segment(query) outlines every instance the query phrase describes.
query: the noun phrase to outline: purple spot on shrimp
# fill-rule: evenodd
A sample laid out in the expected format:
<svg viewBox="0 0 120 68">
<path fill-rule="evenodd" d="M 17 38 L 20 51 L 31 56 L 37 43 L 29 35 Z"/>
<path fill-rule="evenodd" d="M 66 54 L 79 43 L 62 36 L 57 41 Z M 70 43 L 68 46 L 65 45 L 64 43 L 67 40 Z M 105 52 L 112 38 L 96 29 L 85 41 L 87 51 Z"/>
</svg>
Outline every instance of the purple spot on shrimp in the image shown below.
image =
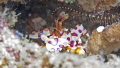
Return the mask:
<svg viewBox="0 0 120 68">
<path fill-rule="evenodd" d="M 57 48 L 58 51 L 60 51 L 60 48 Z"/>
<path fill-rule="evenodd" d="M 34 33 L 31 33 L 31 35 L 34 35 Z"/>
<path fill-rule="evenodd" d="M 86 49 L 83 49 L 85 52 L 86 54 Z"/>
<path fill-rule="evenodd" d="M 64 48 L 64 45 L 59 45 L 60 48 Z"/>
<path fill-rule="evenodd" d="M 67 37 L 67 40 L 70 41 L 70 37 Z"/>
<path fill-rule="evenodd" d="M 52 44 L 52 42 L 50 41 L 47 42 L 50 44 Z"/>
<path fill-rule="evenodd" d="M 58 38 L 54 38 L 55 42 L 55 44 L 53 44 L 53 42 L 50 43 L 54 46 L 56 46 L 58 43 Z"/>
<path fill-rule="evenodd" d="M 83 32 L 81 31 L 83 30 L 78 30 L 79 33 Z"/>
<path fill-rule="evenodd" d="M 78 46 L 78 41 L 77 39 L 75 47 L 76 46 Z"/>
<path fill-rule="evenodd" d="M 50 51 L 55 52 L 55 49 L 53 48 L 50 49 L 52 50 Z"/>
<path fill-rule="evenodd" d="M 59 35 L 61 36 L 65 33 L 63 32 Z"/>
<path fill-rule="evenodd" d="M 77 28 L 78 27 L 74 27 L 75 31 Z"/>
<path fill-rule="evenodd" d="M 42 34 L 38 33 L 38 37 L 41 37 L 41 35 Z"/>
<path fill-rule="evenodd" d="M 54 38 L 54 39 L 58 44 L 58 38 Z"/>
<path fill-rule="evenodd" d="M 71 33 L 72 36 L 78 36 L 78 34 L 74 32 L 75 33 Z"/>
<path fill-rule="evenodd" d="M 74 41 L 71 41 L 70 44 L 71 47 L 74 47 Z"/>
</svg>

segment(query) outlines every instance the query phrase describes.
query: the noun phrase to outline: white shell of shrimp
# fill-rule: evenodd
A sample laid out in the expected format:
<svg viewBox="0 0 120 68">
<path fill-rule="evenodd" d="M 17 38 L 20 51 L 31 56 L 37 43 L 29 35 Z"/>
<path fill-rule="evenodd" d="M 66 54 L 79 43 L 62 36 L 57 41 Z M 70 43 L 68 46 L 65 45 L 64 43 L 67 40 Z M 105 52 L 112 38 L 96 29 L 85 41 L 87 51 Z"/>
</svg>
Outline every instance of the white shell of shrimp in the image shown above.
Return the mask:
<svg viewBox="0 0 120 68">
<path fill-rule="evenodd" d="M 63 49 L 59 46 L 61 45 L 66 46 L 68 46 L 68 41 L 66 39 L 62 38 L 58 38 L 58 43 L 57 41 L 53 39 L 49 39 L 49 41 L 53 42 L 51 43 L 46 43 L 46 49 L 51 52 L 60 51 Z"/>
<path fill-rule="evenodd" d="M 41 36 L 41 40 L 45 42 L 47 42 L 49 39 L 46 35 L 42 34 Z"/>
</svg>

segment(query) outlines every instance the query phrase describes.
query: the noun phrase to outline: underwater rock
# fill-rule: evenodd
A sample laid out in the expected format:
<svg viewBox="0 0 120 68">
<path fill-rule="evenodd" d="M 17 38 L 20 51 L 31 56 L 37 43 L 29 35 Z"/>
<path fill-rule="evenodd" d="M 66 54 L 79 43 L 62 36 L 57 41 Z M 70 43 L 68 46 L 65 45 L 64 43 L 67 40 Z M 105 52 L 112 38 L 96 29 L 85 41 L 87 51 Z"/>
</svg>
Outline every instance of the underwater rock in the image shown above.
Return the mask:
<svg viewBox="0 0 120 68">
<path fill-rule="evenodd" d="M 119 33 L 120 29 L 119 26 L 120 28 L 120 23 L 116 23 L 111 26 L 106 27 L 106 29 L 104 29 L 102 33 L 103 37 L 107 39 L 108 42 L 115 42 L 120 41 L 120 31 Z"/>
<path fill-rule="evenodd" d="M 120 25 L 119 21 L 118 23 L 116 23 L 110 26 L 108 26 L 101 32 L 97 32 L 97 30 L 95 30 L 93 31 L 91 36 L 88 40 L 88 44 L 87 51 L 92 53 L 95 54 L 106 54 L 104 55 L 111 53 L 113 51 L 117 51 L 120 47 L 120 39 L 119 41 L 120 37 L 120 31 L 119 33 L 120 29 L 119 27 Z"/>
</svg>

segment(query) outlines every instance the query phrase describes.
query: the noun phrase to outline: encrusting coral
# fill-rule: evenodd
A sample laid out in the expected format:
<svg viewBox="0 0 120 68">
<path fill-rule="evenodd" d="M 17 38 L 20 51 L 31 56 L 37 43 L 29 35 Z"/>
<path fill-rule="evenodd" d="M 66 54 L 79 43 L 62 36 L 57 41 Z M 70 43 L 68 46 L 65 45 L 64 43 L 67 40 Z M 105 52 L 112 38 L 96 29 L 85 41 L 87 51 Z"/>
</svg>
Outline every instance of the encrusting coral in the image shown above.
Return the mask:
<svg viewBox="0 0 120 68">
<path fill-rule="evenodd" d="M 90 11 L 97 10 L 99 6 L 99 8 L 107 9 L 110 9 L 111 6 L 114 7 L 117 5 L 118 5 L 119 1 L 115 0 L 77 0 L 79 5 L 81 5 L 85 11 L 92 12 Z"/>
<path fill-rule="evenodd" d="M 109 54 L 113 51 L 117 51 L 120 47 L 120 31 L 119 33 L 120 29 L 119 26 L 120 28 L 120 23 L 118 23 L 120 22 L 116 23 L 112 25 L 108 26 L 104 29 L 103 30 L 102 32 L 99 32 L 96 30 L 93 31 L 91 36 L 88 40 L 88 47 L 87 48 L 88 52 L 90 52 L 94 54 L 105 54 L 103 55 Z"/>
<path fill-rule="evenodd" d="M 15 24 L 17 21 L 19 13 L 17 16 L 15 11 L 9 11 L 10 9 L 9 8 L 5 8 L 3 12 L 1 10 L 0 13 L 0 17 L 7 20 L 5 21 L 9 24 L 6 24 L 10 27 L 16 26 L 15 25 Z"/>
</svg>

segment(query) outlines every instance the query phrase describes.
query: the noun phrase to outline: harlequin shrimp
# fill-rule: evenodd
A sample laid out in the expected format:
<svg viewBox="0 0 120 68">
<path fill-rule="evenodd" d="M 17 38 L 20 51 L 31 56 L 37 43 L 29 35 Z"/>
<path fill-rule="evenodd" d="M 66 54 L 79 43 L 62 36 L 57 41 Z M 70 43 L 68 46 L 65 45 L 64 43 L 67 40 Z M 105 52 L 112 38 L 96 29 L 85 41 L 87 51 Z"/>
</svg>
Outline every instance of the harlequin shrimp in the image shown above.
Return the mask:
<svg viewBox="0 0 120 68">
<path fill-rule="evenodd" d="M 68 19 L 69 15 L 67 13 L 63 12 L 61 12 L 57 19 L 55 21 L 56 27 L 54 29 L 56 30 L 50 30 L 47 28 L 46 28 L 42 31 L 32 32 L 29 36 L 30 38 L 35 39 L 39 38 L 46 43 L 46 49 L 51 52 L 58 51 L 63 51 L 61 50 L 65 49 L 70 52 L 73 52 L 73 50 L 76 50 L 74 51 L 76 54 L 81 54 L 85 53 L 85 49 L 84 51 L 85 46 L 86 45 L 82 44 L 82 42 L 80 38 L 84 35 L 88 34 L 87 33 L 87 30 L 84 28 L 82 24 L 79 24 L 77 25 L 69 31 L 68 30 L 68 29 L 62 27 L 62 23 L 67 19 Z M 72 49 L 67 48 L 69 47 Z"/>
</svg>

